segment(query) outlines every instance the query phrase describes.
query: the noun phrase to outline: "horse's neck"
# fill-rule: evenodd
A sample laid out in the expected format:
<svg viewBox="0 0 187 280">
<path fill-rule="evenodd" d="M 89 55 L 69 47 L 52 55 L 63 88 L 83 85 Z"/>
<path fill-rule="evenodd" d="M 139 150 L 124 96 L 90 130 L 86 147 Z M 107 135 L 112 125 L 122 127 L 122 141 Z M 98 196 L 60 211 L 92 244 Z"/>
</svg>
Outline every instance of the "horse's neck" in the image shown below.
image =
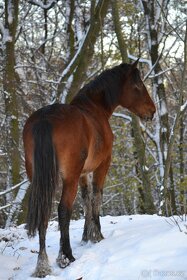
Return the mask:
<svg viewBox="0 0 187 280">
<path fill-rule="evenodd" d="M 109 119 L 111 116 L 113 112 L 117 106 L 115 103 L 115 105 L 113 104 L 107 104 L 109 103 L 105 100 L 104 96 L 102 96 L 100 101 L 98 103 L 96 100 L 95 104 L 96 104 L 98 109 L 105 114 L 105 116 Z"/>
<path fill-rule="evenodd" d="M 102 114 L 108 119 L 110 118 L 113 112 L 117 106 L 115 103 L 115 105 L 111 104 L 109 105 L 105 99 L 105 94 L 101 92 L 101 93 L 96 94 L 86 93 L 82 93 L 82 96 L 80 95 L 74 98 L 76 99 L 72 100 L 71 104 L 76 106 L 80 108 L 81 110 L 89 112 L 93 115 L 96 114 L 94 115 L 98 116 Z"/>
</svg>

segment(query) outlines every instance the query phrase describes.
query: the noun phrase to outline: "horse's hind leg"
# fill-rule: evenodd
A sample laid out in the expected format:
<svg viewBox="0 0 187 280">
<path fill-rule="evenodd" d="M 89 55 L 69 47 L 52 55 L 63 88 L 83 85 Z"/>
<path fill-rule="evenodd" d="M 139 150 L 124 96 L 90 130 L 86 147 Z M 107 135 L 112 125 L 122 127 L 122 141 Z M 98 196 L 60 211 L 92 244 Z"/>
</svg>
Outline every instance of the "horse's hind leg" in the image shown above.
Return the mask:
<svg viewBox="0 0 187 280">
<path fill-rule="evenodd" d="M 81 193 L 83 201 L 84 207 L 85 220 L 84 229 L 83 233 L 82 240 L 86 242 L 89 240 L 93 241 L 94 243 L 94 236 L 99 235 L 101 240 L 103 238 L 100 232 L 96 232 L 98 233 L 96 235 L 95 224 L 93 219 L 92 202 L 93 204 L 92 191 L 92 187 L 91 182 L 87 175 L 85 175 L 81 177 L 79 181 L 79 184 L 81 188 Z"/>
<path fill-rule="evenodd" d="M 57 264 L 62 268 L 64 268 L 74 261 L 75 259 L 72 254 L 72 250 L 70 245 L 69 228 L 71 215 L 72 211 L 72 207 L 77 191 L 77 182 L 72 182 L 64 181 L 63 184 L 63 190 L 61 200 L 58 207 L 58 214 L 60 230 L 61 234 L 60 243 L 60 247 L 59 254 L 57 260 Z"/>
<path fill-rule="evenodd" d="M 41 225 L 39 228 L 39 236 L 40 248 L 38 257 L 37 264 L 35 271 L 32 276 L 36 277 L 43 278 L 48 275 L 51 274 L 51 269 L 49 265 L 48 259 L 46 251 L 46 247 L 45 243 L 46 233 L 47 225 Z"/>
<path fill-rule="evenodd" d="M 84 201 L 85 211 L 85 222 L 82 240 L 84 241 L 88 241 L 89 240 L 93 242 L 98 242 L 103 239 L 103 236 L 101 232 L 101 228 L 99 215 L 100 211 L 100 207 L 102 200 L 103 188 L 104 182 L 109 166 L 110 162 L 110 158 L 109 158 L 101 164 L 94 172 L 93 174 L 92 193 L 90 190 L 89 184 L 85 177 L 81 178 L 80 183 L 83 201 Z"/>
</svg>

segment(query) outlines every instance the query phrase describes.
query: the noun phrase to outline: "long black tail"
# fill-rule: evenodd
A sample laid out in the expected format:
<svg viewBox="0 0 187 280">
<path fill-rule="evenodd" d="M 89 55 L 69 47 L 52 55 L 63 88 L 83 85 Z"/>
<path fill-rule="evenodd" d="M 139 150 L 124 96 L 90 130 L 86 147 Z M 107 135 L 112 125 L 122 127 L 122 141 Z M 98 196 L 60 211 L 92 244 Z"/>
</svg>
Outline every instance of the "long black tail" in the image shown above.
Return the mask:
<svg viewBox="0 0 187 280">
<path fill-rule="evenodd" d="M 33 168 L 32 175 L 31 189 L 29 203 L 27 221 L 28 235 L 33 237 L 36 233 L 36 230 L 41 227 L 46 226 L 50 217 L 52 205 L 53 198 L 58 181 L 58 164 L 54 147 L 52 141 L 52 125 L 45 119 L 44 119 L 37 122 L 34 126 L 32 131 L 34 142 Z"/>
</svg>

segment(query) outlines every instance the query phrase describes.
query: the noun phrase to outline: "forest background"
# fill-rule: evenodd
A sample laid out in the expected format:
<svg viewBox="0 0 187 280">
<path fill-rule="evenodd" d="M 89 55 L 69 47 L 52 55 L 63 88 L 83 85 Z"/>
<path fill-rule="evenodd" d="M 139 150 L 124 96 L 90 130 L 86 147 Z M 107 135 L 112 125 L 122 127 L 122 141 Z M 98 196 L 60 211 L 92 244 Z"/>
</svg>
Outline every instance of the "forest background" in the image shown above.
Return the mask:
<svg viewBox="0 0 187 280">
<path fill-rule="evenodd" d="M 29 183 L 25 173 L 22 137 L 22 131 L 25 121 L 32 112 L 43 106 L 56 102 L 68 103 L 84 85 L 105 69 L 124 62 L 131 63 L 139 57 L 139 69 L 146 86 L 155 103 L 157 110 L 154 120 L 149 123 L 145 123 L 126 110 L 118 108 L 111 118 L 111 125 L 115 137 L 112 162 L 106 182 L 103 199 L 102 214 L 118 215 L 142 213 L 168 215 L 180 214 L 187 214 L 187 100 L 187 1 L 165 0 L 62 0 L 0 0 L 0 181 L 0 226 L 5 227 L 25 222 L 29 187 Z M 83 214 L 79 193 L 74 206 L 73 218 L 80 218 Z M 58 201 L 58 195 L 54 204 L 53 220 L 56 218 L 56 205 Z"/>
</svg>

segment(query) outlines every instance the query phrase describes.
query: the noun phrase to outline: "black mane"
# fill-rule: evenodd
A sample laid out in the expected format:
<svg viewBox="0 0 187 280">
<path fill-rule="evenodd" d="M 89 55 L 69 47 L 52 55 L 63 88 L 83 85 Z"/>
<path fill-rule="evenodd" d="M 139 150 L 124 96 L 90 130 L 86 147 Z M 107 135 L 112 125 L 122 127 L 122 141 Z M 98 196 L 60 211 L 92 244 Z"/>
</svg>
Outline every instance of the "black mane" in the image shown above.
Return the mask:
<svg viewBox="0 0 187 280">
<path fill-rule="evenodd" d="M 118 102 L 118 98 L 122 88 L 123 83 L 130 67 L 132 65 L 123 63 L 110 69 L 106 70 L 103 72 L 93 80 L 91 81 L 82 88 L 74 98 L 71 103 L 71 104 L 78 103 L 76 102 L 84 104 L 90 100 L 91 99 L 96 99 L 97 97 L 102 95 L 103 101 L 108 108 L 108 106 L 110 107 Z"/>
</svg>

